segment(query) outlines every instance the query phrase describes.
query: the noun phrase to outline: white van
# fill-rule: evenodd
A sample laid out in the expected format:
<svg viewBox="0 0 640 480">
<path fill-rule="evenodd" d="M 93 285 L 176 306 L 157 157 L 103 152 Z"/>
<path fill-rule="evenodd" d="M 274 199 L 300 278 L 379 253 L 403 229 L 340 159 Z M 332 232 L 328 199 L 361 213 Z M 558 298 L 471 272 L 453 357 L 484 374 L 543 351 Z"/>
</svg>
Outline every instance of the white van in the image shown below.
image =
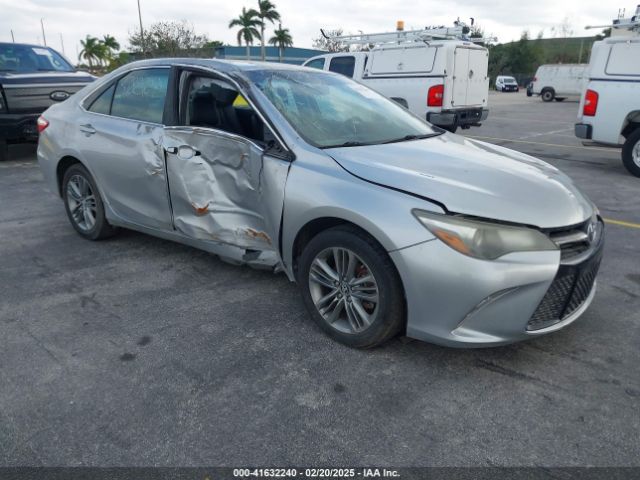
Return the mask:
<svg viewBox="0 0 640 480">
<path fill-rule="evenodd" d="M 421 41 L 417 42 L 389 43 L 380 45 L 367 52 L 344 52 L 317 56 L 305 61 L 304 66 L 337 72 L 347 76 L 398 102 L 415 114 L 449 131 L 455 131 L 457 127 L 466 128 L 479 125 L 488 115 L 488 50 L 469 41 L 453 40 L 432 40 L 427 43 Z"/>
<path fill-rule="evenodd" d="M 629 30 L 620 30 L 614 26 L 611 37 L 594 43 L 591 54 L 586 87 L 581 99 L 578 122 L 575 126 L 575 133 L 577 137 L 605 145 L 622 147 L 622 158 L 624 166 L 635 176 L 640 177 L 640 5 L 631 21 L 636 25 Z"/>
<path fill-rule="evenodd" d="M 496 91 L 512 91 L 519 92 L 519 87 L 517 82 L 515 78 L 511 76 L 497 76 L 495 84 Z"/>
<path fill-rule="evenodd" d="M 535 95 L 540 95 L 543 101 L 548 102 L 553 100 L 562 101 L 569 96 L 578 96 L 582 94 L 586 80 L 586 74 L 587 64 L 552 64 L 548 65 L 541 65 L 537 70 L 534 78 L 532 82 L 532 93 Z"/>
</svg>

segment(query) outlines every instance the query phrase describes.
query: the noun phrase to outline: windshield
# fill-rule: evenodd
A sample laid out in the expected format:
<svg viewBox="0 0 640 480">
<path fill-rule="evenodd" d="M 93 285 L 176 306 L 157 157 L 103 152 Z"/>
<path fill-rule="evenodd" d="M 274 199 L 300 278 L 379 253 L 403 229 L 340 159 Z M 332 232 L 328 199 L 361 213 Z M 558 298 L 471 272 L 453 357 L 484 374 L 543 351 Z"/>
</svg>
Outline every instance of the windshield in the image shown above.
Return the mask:
<svg viewBox="0 0 640 480">
<path fill-rule="evenodd" d="M 75 70 L 63 57 L 53 50 L 48 48 L 15 44 L 0 44 L 0 71 L 11 72 L 26 73 L 42 71 L 59 71 L 68 72 Z"/>
<path fill-rule="evenodd" d="M 516 82 L 515 78 L 511 77 L 503 77 L 504 84 L 505 83 L 511 84 L 515 84 Z"/>
<path fill-rule="evenodd" d="M 363 86 L 342 76 L 312 71 L 263 70 L 245 72 L 248 76 L 273 104 L 299 134 L 309 143 L 320 148 L 367 145 L 415 139 L 440 134 L 440 130 L 435 129 L 394 102 Z"/>
</svg>

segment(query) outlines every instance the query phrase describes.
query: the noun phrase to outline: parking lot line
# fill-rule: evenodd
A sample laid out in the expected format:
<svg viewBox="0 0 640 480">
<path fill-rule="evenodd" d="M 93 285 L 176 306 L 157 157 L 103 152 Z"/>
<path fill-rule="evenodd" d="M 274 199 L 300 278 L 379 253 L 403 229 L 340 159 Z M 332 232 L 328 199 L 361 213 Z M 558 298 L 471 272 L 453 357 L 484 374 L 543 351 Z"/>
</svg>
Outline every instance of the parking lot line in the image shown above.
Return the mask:
<svg viewBox="0 0 640 480">
<path fill-rule="evenodd" d="M 603 147 L 591 147 L 571 145 L 552 144 L 548 143 L 514 139 L 502 138 L 483 136 L 469 135 L 465 135 L 466 137 L 484 140 L 488 140 L 508 142 L 518 143 L 539 145 L 555 147 L 566 148 L 573 148 L 605 152 L 619 153 L 619 149 L 615 148 Z"/>
<path fill-rule="evenodd" d="M 635 228 L 640 229 L 640 224 L 636 223 L 629 222 L 604 218 L 604 221 L 607 223 L 631 228 Z"/>
</svg>

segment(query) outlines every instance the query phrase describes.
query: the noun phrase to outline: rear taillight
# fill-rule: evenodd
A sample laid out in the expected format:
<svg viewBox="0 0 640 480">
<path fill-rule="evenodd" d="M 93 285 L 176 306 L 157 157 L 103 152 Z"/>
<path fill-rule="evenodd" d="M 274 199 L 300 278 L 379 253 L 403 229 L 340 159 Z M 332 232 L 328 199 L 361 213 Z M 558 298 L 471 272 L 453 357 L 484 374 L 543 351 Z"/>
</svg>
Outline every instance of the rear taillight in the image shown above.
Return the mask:
<svg viewBox="0 0 640 480">
<path fill-rule="evenodd" d="M 443 101 L 444 85 L 440 84 L 441 85 L 435 85 L 430 87 L 428 91 L 427 102 L 427 106 L 432 107 L 440 107 L 443 105 Z"/>
<path fill-rule="evenodd" d="M 595 116 L 596 114 L 598 103 L 598 93 L 592 90 L 588 89 L 585 94 L 585 97 L 583 111 L 583 115 L 588 116 Z"/>
<path fill-rule="evenodd" d="M 45 117 L 40 116 L 37 120 L 37 128 L 39 133 L 42 133 L 49 125 L 49 121 L 44 118 Z"/>
</svg>

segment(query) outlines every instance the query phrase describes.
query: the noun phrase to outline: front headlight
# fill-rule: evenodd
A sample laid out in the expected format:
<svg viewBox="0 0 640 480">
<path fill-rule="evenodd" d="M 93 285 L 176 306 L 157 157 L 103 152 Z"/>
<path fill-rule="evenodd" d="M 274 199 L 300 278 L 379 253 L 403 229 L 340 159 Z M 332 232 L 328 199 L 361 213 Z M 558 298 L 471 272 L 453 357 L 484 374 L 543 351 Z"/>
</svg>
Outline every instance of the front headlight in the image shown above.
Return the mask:
<svg viewBox="0 0 640 480">
<path fill-rule="evenodd" d="M 412 213 L 431 233 L 450 247 L 463 254 L 476 258 L 487 260 L 492 260 L 509 253 L 525 251 L 539 251 L 558 250 L 557 245 L 541 232 L 536 230 L 524 227 L 516 227 L 439 214 L 414 209 Z"/>
</svg>

